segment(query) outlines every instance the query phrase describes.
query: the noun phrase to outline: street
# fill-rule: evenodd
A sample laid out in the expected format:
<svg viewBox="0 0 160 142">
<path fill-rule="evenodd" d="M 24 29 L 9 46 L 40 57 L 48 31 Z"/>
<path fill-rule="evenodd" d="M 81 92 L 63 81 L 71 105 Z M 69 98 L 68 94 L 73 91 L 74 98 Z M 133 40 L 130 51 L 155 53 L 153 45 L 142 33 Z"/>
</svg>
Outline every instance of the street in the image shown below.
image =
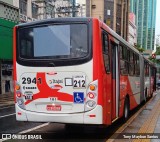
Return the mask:
<svg viewBox="0 0 160 142">
<path fill-rule="evenodd" d="M 113 140 L 113 139 L 109 139 L 112 135 L 112 138 L 116 138 L 118 133 L 119 135 L 120 133 L 125 134 L 132 133 L 136 134 L 140 133 L 140 130 L 143 129 L 144 125 L 150 121 L 151 122 L 153 118 L 156 119 L 153 115 L 157 115 L 157 120 L 153 125 L 152 121 L 152 126 L 156 125 L 155 126 L 153 131 L 155 134 L 159 132 L 160 120 L 159 113 L 156 112 L 154 108 L 158 106 L 160 103 L 159 104 L 160 98 L 160 92 L 158 92 L 154 97 L 149 100 L 144 106 L 144 104 L 138 107 L 131 112 L 131 115 L 129 119 L 126 123 L 123 123 L 122 118 L 117 121 L 112 125 L 108 127 L 86 126 L 85 127 L 74 125 L 71 126 L 69 125 L 53 123 L 38 123 L 24 122 L 20 122 L 16 121 L 15 114 L 15 110 L 14 105 L 3 107 L 0 108 L 0 134 L 18 134 L 27 135 L 25 134 L 34 135 L 41 135 L 45 142 L 46 141 L 63 142 L 63 141 L 68 142 L 73 142 L 77 141 L 81 142 L 82 140 L 87 142 L 89 141 L 100 142 L 104 142 Z M 24 141 L 29 141 L 27 140 L 15 140 L 19 142 Z M 116 139 L 113 141 L 119 141 L 121 140 Z M 40 141 L 38 140 L 32 140 L 35 141 Z M 147 133 L 147 129 L 145 127 L 146 131 Z M 122 138 L 122 135 L 119 136 Z M 121 141 L 125 141 L 124 139 Z M 154 114 L 153 112 L 154 109 Z"/>
<path fill-rule="evenodd" d="M 10 105 L 10 106 L 0 108 L 0 134 L 19 134 L 19 133 L 23 134 L 27 133 L 36 134 L 42 134 L 45 139 L 54 139 L 54 141 L 63 141 L 67 139 L 69 141 L 75 141 L 75 139 L 79 140 L 80 142 L 83 138 L 83 141 L 88 141 L 88 140 L 92 141 L 96 141 L 99 142 L 100 140 L 102 141 L 106 141 L 106 138 L 110 136 L 118 127 L 117 126 L 123 122 L 117 121 L 121 123 L 116 123 L 111 127 L 105 128 L 107 127 L 103 128 L 102 127 L 97 129 L 97 127 L 95 126 L 84 126 L 86 127 L 78 126 L 65 126 L 65 124 L 49 123 L 38 123 L 24 122 L 16 121 L 15 110 L 14 105 Z M 20 141 L 22 140 L 17 140 Z"/>
<path fill-rule="evenodd" d="M 1 107 L 0 110 L 0 134 L 5 133 L 13 133 L 15 134 L 25 130 L 36 126 L 42 124 L 40 123 L 32 123 L 16 121 L 15 109 L 14 105 L 12 105 L 5 107 Z"/>
</svg>

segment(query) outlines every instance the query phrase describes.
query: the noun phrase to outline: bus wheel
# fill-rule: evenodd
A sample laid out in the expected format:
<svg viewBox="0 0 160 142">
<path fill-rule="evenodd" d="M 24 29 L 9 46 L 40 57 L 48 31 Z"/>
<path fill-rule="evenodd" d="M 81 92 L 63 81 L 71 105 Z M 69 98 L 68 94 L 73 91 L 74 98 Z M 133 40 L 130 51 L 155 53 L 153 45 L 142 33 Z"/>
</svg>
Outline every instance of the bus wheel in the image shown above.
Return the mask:
<svg viewBox="0 0 160 142">
<path fill-rule="evenodd" d="M 129 108 L 130 108 L 129 104 L 129 100 L 130 99 L 126 98 L 124 104 L 124 121 L 127 121 L 129 117 Z"/>
</svg>

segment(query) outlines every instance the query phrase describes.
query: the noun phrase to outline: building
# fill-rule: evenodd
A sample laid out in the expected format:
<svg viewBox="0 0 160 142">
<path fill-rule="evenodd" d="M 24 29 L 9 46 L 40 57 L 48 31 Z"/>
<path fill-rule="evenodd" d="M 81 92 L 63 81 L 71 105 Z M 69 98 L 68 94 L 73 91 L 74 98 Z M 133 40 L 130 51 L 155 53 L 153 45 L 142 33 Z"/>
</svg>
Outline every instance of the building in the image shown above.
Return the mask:
<svg viewBox="0 0 160 142">
<path fill-rule="evenodd" d="M 133 13 L 129 13 L 129 27 L 128 38 L 128 42 L 133 46 L 137 45 L 137 28 L 135 24 L 135 14 Z"/>
<path fill-rule="evenodd" d="M 20 10 L 20 22 L 27 22 L 34 21 L 38 19 L 38 20 L 51 18 L 64 17 L 75 17 L 79 11 L 80 9 L 80 5 L 76 5 L 75 2 L 75 0 L 40 0 L 14 0 L 13 5 L 19 8 Z"/>
<path fill-rule="evenodd" d="M 80 6 L 75 4 L 75 0 L 24 0 L 0 0 L 0 94 L 4 94 L 7 92 L 11 92 L 13 91 L 12 74 L 13 66 L 12 68 L 13 50 L 13 42 L 12 44 L 13 38 L 13 27 L 20 22 L 20 23 L 33 21 L 39 19 L 44 19 L 54 17 L 66 17 L 76 16 L 79 11 Z"/>
<path fill-rule="evenodd" d="M 156 40 L 156 46 L 159 47 L 160 45 L 160 35 L 157 35 Z"/>
<path fill-rule="evenodd" d="M 13 85 L 12 74 L 13 68 L 12 64 L 13 52 L 13 28 L 19 21 L 19 9 L 13 6 L 13 4 L 11 0 L 0 0 L 0 94 L 4 94 L 8 92 L 13 92 Z M 6 2 L 8 3 L 5 3 Z"/>
<path fill-rule="evenodd" d="M 137 44 L 139 45 L 146 50 L 147 50 L 147 52 L 154 50 L 155 40 L 155 30 L 156 12 L 156 0 L 130 0 L 130 11 L 134 13 L 136 16 L 137 34 L 138 32 L 137 40 Z"/>
<path fill-rule="evenodd" d="M 78 13 L 77 17 L 86 17 L 86 1 L 84 0 L 76 0 L 76 3 L 77 5 L 80 4 L 80 9 Z"/>
<path fill-rule="evenodd" d="M 129 15 L 129 0 L 86 0 L 86 16 L 89 17 L 94 17 L 98 18 L 104 22 L 112 29 L 118 34 L 121 36 L 126 40 L 128 39 L 128 35 Z"/>
</svg>

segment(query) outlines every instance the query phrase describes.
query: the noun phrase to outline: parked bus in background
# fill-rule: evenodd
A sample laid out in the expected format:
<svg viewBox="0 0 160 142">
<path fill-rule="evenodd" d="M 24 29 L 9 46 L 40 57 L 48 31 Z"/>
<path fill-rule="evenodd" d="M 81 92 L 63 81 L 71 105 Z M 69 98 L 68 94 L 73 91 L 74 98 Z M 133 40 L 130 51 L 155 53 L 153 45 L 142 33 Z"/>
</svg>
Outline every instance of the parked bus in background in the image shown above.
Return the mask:
<svg viewBox="0 0 160 142">
<path fill-rule="evenodd" d="M 20 121 L 52 122 L 72 124 L 101 124 L 110 125 L 119 118 L 123 117 L 127 119 L 130 111 L 151 96 L 155 88 L 156 68 L 150 61 L 146 59 L 134 48 L 107 26 L 96 18 L 60 18 L 56 19 L 50 19 L 17 25 L 14 29 L 14 71 L 16 119 Z"/>
</svg>

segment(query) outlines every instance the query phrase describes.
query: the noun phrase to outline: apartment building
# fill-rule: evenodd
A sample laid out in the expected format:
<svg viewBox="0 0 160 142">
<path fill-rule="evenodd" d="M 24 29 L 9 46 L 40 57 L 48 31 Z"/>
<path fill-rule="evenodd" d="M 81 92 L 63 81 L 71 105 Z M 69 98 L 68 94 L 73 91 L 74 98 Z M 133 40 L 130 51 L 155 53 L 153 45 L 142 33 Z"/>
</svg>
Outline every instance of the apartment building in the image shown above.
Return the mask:
<svg viewBox="0 0 160 142">
<path fill-rule="evenodd" d="M 137 45 L 137 28 L 135 24 L 135 14 L 133 13 L 129 13 L 129 27 L 128 38 L 128 42 L 133 46 Z"/>
<path fill-rule="evenodd" d="M 118 34 L 124 38 L 126 40 L 128 40 L 128 34 L 129 16 L 129 0 L 86 0 L 86 16 L 89 17 L 94 17 L 98 18 L 104 22 L 112 29 Z"/>
<path fill-rule="evenodd" d="M 13 33 L 13 28 L 19 21 L 19 10 L 18 8 L 13 6 L 13 4 L 11 0 L 0 0 L 0 95 L 3 94 L 5 94 L 9 92 L 13 92 L 13 79 L 12 74 L 13 68 L 12 64 L 13 52 L 13 37 L 12 39 Z"/>
<path fill-rule="evenodd" d="M 51 18 L 64 17 L 72 17 L 76 16 L 79 11 L 80 7 L 80 6 L 75 4 L 75 0 L 40 0 L 13 0 L 13 5 L 19 8 L 20 10 L 20 22 L 27 22 L 34 21 L 38 19 L 38 20 Z"/>
<path fill-rule="evenodd" d="M 86 17 L 86 0 L 76 0 L 76 5 L 80 5 L 80 8 L 78 14 L 77 12 L 77 17 Z"/>
<path fill-rule="evenodd" d="M 136 15 L 136 19 L 137 31 L 138 35 L 137 39 L 138 44 L 146 50 L 150 51 L 150 53 L 154 50 L 155 40 L 155 30 L 156 12 L 156 6 L 157 0 L 130 0 L 130 11 L 134 13 Z"/>
</svg>

